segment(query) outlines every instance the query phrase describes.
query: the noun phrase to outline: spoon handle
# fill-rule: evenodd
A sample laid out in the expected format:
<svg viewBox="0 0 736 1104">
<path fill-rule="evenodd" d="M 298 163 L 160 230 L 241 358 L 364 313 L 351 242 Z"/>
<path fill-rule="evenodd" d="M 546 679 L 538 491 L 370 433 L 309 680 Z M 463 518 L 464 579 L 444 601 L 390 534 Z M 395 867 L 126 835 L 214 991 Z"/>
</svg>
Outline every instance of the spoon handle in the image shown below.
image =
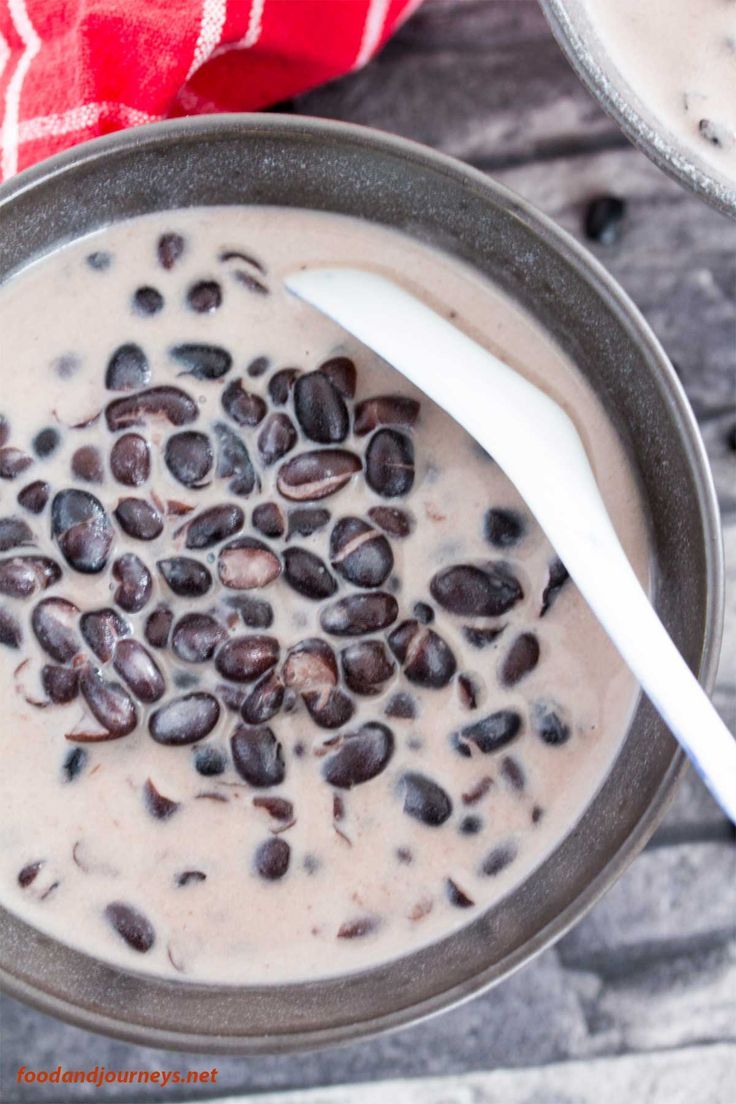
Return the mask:
<svg viewBox="0 0 736 1104">
<path fill-rule="evenodd" d="M 518 489 L 608 635 L 730 819 L 736 824 L 736 742 L 681 656 L 644 592 L 614 530 L 578 431 L 564 410 L 551 398 L 404 289 L 378 274 L 345 268 L 305 270 L 288 276 L 286 287 L 330 317 L 389 362 L 460 423 L 489 452 Z"/>
</svg>

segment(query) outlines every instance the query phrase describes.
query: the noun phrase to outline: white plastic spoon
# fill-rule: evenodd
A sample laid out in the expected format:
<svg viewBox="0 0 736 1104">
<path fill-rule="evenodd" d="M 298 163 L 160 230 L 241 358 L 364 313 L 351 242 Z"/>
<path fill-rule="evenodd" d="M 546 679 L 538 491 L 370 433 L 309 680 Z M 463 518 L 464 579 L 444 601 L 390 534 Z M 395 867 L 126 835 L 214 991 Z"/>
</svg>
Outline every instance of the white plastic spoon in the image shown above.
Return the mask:
<svg viewBox="0 0 736 1104">
<path fill-rule="evenodd" d="M 292 273 L 285 282 L 288 289 L 338 323 L 402 373 L 462 425 L 490 453 L 520 492 L 581 592 L 647 694 L 727 815 L 736 824 L 736 742 L 684 661 L 650 603 L 627 558 L 611 522 L 582 443 L 573 422 L 554 400 L 402 288 L 377 274 L 346 268 L 320 268 Z"/>
</svg>

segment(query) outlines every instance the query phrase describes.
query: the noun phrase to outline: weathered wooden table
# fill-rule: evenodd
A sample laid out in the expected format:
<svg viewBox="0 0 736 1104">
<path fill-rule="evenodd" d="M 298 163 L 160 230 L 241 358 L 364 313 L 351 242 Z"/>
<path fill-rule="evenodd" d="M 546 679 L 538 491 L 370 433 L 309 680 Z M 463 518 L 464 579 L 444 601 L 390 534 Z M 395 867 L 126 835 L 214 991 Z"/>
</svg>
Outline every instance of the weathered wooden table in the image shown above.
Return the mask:
<svg viewBox="0 0 736 1104">
<path fill-rule="evenodd" d="M 736 853 L 732 829 L 692 774 L 648 847 L 617 885 L 566 938 L 500 987 L 475 1001 L 406 1032 L 362 1045 L 293 1058 L 218 1059 L 218 1090 L 250 1092 L 384 1079 L 459 1075 L 437 1084 L 385 1089 L 356 1097 L 347 1089 L 309 1100 L 462 1104 L 512 1104 L 518 1102 L 594 1104 L 733 1104 L 736 1100 Z M 367 124 L 423 141 L 487 171 L 535 203 L 579 238 L 586 201 L 598 193 L 614 192 L 628 200 L 622 236 L 615 246 L 592 248 L 643 311 L 677 367 L 701 424 L 715 475 L 723 514 L 730 579 L 725 642 L 715 702 L 733 726 L 736 709 L 736 227 L 673 183 L 630 146 L 575 79 L 546 27 L 534 0 L 429 0 L 376 61 L 356 75 L 305 96 L 287 109 Z M 15 1083 L 18 1065 L 161 1069 L 214 1064 L 98 1038 L 7 1000 L 3 1007 L 3 1101 L 178 1100 L 192 1096 L 184 1089 L 69 1086 L 25 1087 Z M 468 1078 L 468 1071 L 494 1071 Z"/>
</svg>

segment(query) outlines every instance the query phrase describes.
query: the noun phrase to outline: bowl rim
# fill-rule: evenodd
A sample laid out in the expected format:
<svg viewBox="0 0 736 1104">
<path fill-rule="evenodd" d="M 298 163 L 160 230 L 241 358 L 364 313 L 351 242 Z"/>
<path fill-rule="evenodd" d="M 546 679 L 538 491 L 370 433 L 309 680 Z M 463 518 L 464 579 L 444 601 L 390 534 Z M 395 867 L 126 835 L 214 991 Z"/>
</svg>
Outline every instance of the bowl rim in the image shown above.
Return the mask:
<svg viewBox="0 0 736 1104">
<path fill-rule="evenodd" d="M 575 7 L 579 0 L 538 0 L 554 37 L 579 79 L 634 145 L 669 176 L 685 186 L 727 217 L 736 218 L 736 184 L 729 185 L 725 177 L 709 170 L 688 156 L 686 145 L 680 145 L 669 131 L 656 129 L 637 107 L 632 96 L 625 94 L 630 85 L 621 78 L 618 82 L 598 61 L 581 24 L 575 15 Z"/>
<path fill-rule="evenodd" d="M 705 572 L 703 636 L 697 674 L 706 690 L 711 690 L 716 676 L 723 625 L 724 567 L 720 518 L 713 478 L 698 426 L 683 388 L 659 342 L 638 308 L 602 264 L 567 232 L 516 193 L 463 162 L 408 139 L 358 125 L 309 117 L 268 114 L 231 114 L 185 118 L 144 125 L 83 143 L 23 171 L 0 187 L 0 210 L 34 187 L 59 179 L 99 160 L 153 146 L 164 147 L 184 136 L 201 140 L 214 137 L 246 138 L 260 134 L 327 138 L 359 146 L 366 154 L 383 152 L 443 174 L 467 190 L 468 186 L 530 227 L 574 269 L 625 324 L 651 364 L 673 416 L 693 475 L 703 529 Z M 82 1028 L 136 1044 L 203 1054 L 250 1055 L 297 1052 L 366 1040 L 422 1021 L 471 999 L 506 978 L 555 942 L 586 914 L 640 852 L 668 809 L 688 761 L 673 741 L 673 754 L 646 811 L 620 846 L 573 900 L 521 947 L 474 976 L 417 1003 L 365 1020 L 271 1036 L 183 1032 L 136 1024 L 91 1010 L 48 992 L 0 967 L 0 989 L 42 1012 Z M 349 984 L 350 974 L 334 980 Z"/>
</svg>

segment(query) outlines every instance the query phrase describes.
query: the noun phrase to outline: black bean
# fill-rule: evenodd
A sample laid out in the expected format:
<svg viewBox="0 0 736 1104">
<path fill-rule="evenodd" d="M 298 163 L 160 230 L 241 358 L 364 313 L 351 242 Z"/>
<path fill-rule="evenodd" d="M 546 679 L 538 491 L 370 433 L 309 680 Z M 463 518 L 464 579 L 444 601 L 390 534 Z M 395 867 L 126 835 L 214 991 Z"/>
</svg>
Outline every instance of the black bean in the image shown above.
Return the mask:
<svg viewBox="0 0 736 1104">
<path fill-rule="evenodd" d="M 483 826 L 483 822 L 481 818 L 475 815 L 466 815 L 461 821 L 459 825 L 459 830 L 462 835 L 477 835 L 481 830 Z"/>
<path fill-rule="evenodd" d="M 311 718 L 319 727 L 331 730 L 343 727 L 351 718 L 355 711 L 355 706 L 350 696 L 340 689 L 337 689 L 303 692 L 303 699 Z"/>
<path fill-rule="evenodd" d="M 504 549 L 515 546 L 524 536 L 526 528 L 522 515 L 515 510 L 503 508 L 492 508 L 486 512 L 484 520 L 484 535 L 487 541 L 497 548 Z"/>
<path fill-rule="evenodd" d="M 327 376 L 318 371 L 302 375 L 294 383 L 294 402 L 297 419 L 304 434 L 310 439 L 322 444 L 332 444 L 342 442 L 347 436 L 349 429 L 349 417 L 347 407 L 341 394 Z"/>
<path fill-rule="evenodd" d="M 261 678 L 242 703 L 241 712 L 244 721 L 250 725 L 263 725 L 279 712 L 283 704 L 285 691 L 284 685 L 281 679 L 275 672 L 271 671 Z"/>
<path fill-rule="evenodd" d="M 284 579 L 296 592 L 312 600 L 318 601 L 332 596 L 337 589 L 337 583 L 322 560 L 312 552 L 301 548 L 293 547 L 288 549 L 283 553 L 284 567 Z"/>
<path fill-rule="evenodd" d="M 352 643 L 342 650 L 340 658 L 345 681 L 349 689 L 360 695 L 376 695 L 384 689 L 384 683 L 394 675 L 395 664 L 382 641 L 369 640 Z"/>
<path fill-rule="evenodd" d="M 169 819 L 178 809 L 180 803 L 162 795 L 149 777 L 144 785 L 143 792 L 144 802 L 149 813 L 155 818 L 161 820 Z"/>
<path fill-rule="evenodd" d="M 50 494 L 51 489 L 49 483 L 39 480 L 26 485 L 17 495 L 17 500 L 19 504 L 33 514 L 38 515 L 44 510 Z"/>
<path fill-rule="evenodd" d="M 138 641 L 131 639 L 120 639 L 115 647 L 113 665 L 116 671 L 140 701 L 146 703 L 151 703 L 160 699 L 165 691 L 165 683 L 161 671 L 151 655 Z"/>
<path fill-rule="evenodd" d="M 523 591 L 517 579 L 506 564 L 493 564 L 482 568 L 464 563 L 447 568 L 434 575 L 430 583 L 430 591 L 434 599 L 447 610 L 457 614 L 494 617 L 505 613 L 523 598 Z"/>
<path fill-rule="evenodd" d="M 424 687 L 438 689 L 447 685 L 455 674 L 457 665 L 454 654 L 443 638 L 433 630 L 420 625 L 416 620 L 408 620 L 400 624 L 387 638 L 392 651 L 404 668 L 404 673 L 409 681 Z"/>
<path fill-rule="evenodd" d="M 22 631 L 20 625 L 12 613 L 3 607 L 0 607 L 0 644 L 15 649 L 19 648 L 22 641 Z"/>
<path fill-rule="evenodd" d="M 0 478 L 8 480 L 13 480 L 33 463 L 33 459 L 19 449 L 8 446 L 0 449 Z"/>
<path fill-rule="evenodd" d="M 71 460 L 71 470 L 73 475 L 80 480 L 91 483 L 102 483 L 104 479 L 104 467 L 101 453 L 95 446 L 87 445 L 76 449 Z"/>
<path fill-rule="evenodd" d="M 399 786 L 403 797 L 403 812 L 428 826 L 436 827 L 442 825 L 452 814 L 452 802 L 449 796 L 441 786 L 427 776 L 418 772 L 407 772 L 402 775 Z"/>
<path fill-rule="evenodd" d="M 548 581 L 542 595 L 542 602 L 540 612 L 540 617 L 544 616 L 549 610 L 557 599 L 562 588 L 568 581 L 570 577 L 564 565 L 560 559 L 556 557 L 550 563 L 548 569 Z"/>
<path fill-rule="evenodd" d="M 543 741 L 550 746 L 557 746 L 566 743 L 570 736 L 570 726 L 561 717 L 557 709 L 545 703 L 537 703 L 532 711 L 533 725 L 534 730 Z"/>
<path fill-rule="evenodd" d="M 386 726 L 377 722 L 368 722 L 355 732 L 346 734 L 339 750 L 325 761 L 322 772 L 327 782 L 339 789 L 350 789 L 354 786 L 367 782 L 379 775 L 387 766 L 393 754 L 394 748 L 394 739 L 391 730 Z"/>
<path fill-rule="evenodd" d="M 391 536 L 400 539 L 408 537 L 414 529 L 414 519 L 406 512 L 396 507 L 380 506 L 374 506 L 368 512 L 368 516 L 381 528 Z"/>
<path fill-rule="evenodd" d="M 260 395 L 245 390 L 241 380 L 233 380 L 225 388 L 222 394 L 221 401 L 224 411 L 239 425 L 253 427 L 259 424 L 265 416 L 267 411 L 267 405 L 265 401 Z"/>
<path fill-rule="evenodd" d="M 334 651 L 327 642 L 319 638 L 310 638 L 301 641 L 290 649 L 282 669 L 282 677 L 286 686 L 303 694 L 332 688 L 336 685 L 338 673 L 337 662 Z"/>
<path fill-rule="evenodd" d="M 229 479 L 228 488 L 235 495 L 247 496 L 259 485 L 255 470 L 245 444 L 239 436 L 223 423 L 216 423 L 214 429 L 218 442 L 218 455 L 216 473 L 219 478 Z"/>
<path fill-rule="evenodd" d="M 384 711 L 386 716 L 399 719 L 414 719 L 417 714 L 417 707 L 414 698 L 409 694 L 405 692 L 396 692 L 389 700 Z"/>
<path fill-rule="evenodd" d="M 105 910 L 106 919 L 131 948 L 140 953 L 147 953 L 155 943 L 155 931 L 149 920 L 140 912 L 123 902 L 116 901 L 109 904 Z"/>
<path fill-rule="evenodd" d="M 149 478 L 150 472 L 150 452 L 148 444 L 144 438 L 137 434 L 127 432 L 115 441 L 110 454 L 110 466 L 112 474 L 117 481 L 127 486 L 139 486 Z"/>
<path fill-rule="evenodd" d="M 45 693 L 51 702 L 55 704 L 66 704 L 77 698 L 79 686 L 79 672 L 75 669 L 61 666 L 45 665 L 41 671 L 41 682 Z"/>
<path fill-rule="evenodd" d="M 337 931 L 337 938 L 346 939 L 361 938 L 374 932 L 380 925 L 379 920 L 375 917 L 359 917 L 358 919 L 344 922 Z"/>
<path fill-rule="evenodd" d="M 469 710 L 474 710 L 478 708 L 479 701 L 481 693 L 481 689 L 476 679 L 466 673 L 462 673 L 457 677 L 458 696 L 463 707 Z"/>
<path fill-rule="evenodd" d="M 532 633 L 526 632 L 519 635 L 511 646 L 501 666 L 500 677 L 504 686 L 509 687 L 516 685 L 521 679 L 536 667 L 540 656 L 540 649 L 537 637 Z"/>
<path fill-rule="evenodd" d="M 80 629 L 84 640 L 98 658 L 104 663 L 109 662 L 112 657 L 116 642 L 130 633 L 130 628 L 121 616 L 110 607 L 84 613 L 80 619 Z"/>
<path fill-rule="evenodd" d="M 340 599 L 323 609 L 320 616 L 320 624 L 325 631 L 338 636 L 352 636 L 363 635 L 381 630 L 394 622 L 398 615 L 398 604 L 393 596 L 384 592 L 376 591 L 369 594 L 354 594 Z"/>
<path fill-rule="evenodd" d="M 88 574 L 99 573 L 105 567 L 114 538 L 113 527 L 100 501 L 89 492 L 73 488 L 63 490 L 56 494 L 52 502 L 51 517 L 52 534 L 57 540 L 64 557 L 74 570 Z"/>
<path fill-rule="evenodd" d="M 80 671 L 79 686 L 86 703 L 94 717 L 112 737 L 117 738 L 129 734 L 136 727 L 138 720 L 137 710 L 126 690 L 118 683 L 104 679 L 100 671 L 88 664 Z"/>
<path fill-rule="evenodd" d="M 205 777 L 209 777 L 221 775 L 226 770 L 226 759 L 222 752 L 216 748 L 211 746 L 205 746 L 196 748 L 194 755 L 194 763 L 196 771 L 201 775 Z"/>
<path fill-rule="evenodd" d="M 198 597 L 204 595 L 210 588 L 212 584 L 212 576 L 207 567 L 198 561 L 188 557 L 173 557 L 157 561 L 157 566 L 169 587 L 175 594 L 185 597 Z"/>
<path fill-rule="evenodd" d="M 284 535 L 286 524 L 283 510 L 277 503 L 268 502 L 259 504 L 253 511 L 252 520 L 253 526 L 266 537 L 277 538 Z"/>
<path fill-rule="evenodd" d="M 145 624 L 144 633 L 146 640 L 152 647 L 163 648 L 167 646 L 173 620 L 173 613 L 169 607 L 164 605 L 159 605 L 148 617 Z"/>
<path fill-rule="evenodd" d="M 216 618 L 209 614 L 195 612 L 184 615 L 177 621 L 172 633 L 171 642 L 174 653 L 182 660 L 193 663 L 207 662 L 211 659 L 217 648 L 227 637 L 226 629 Z"/>
<path fill-rule="evenodd" d="M 453 906 L 461 908 L 468 908 L 473 907 L 475 902 L 461 889 L 453 879 L 447 878 L 445 882 L 446 893 L 449 901 Z"/>
<path fill-rule="evenodd" d="M 366 481 L 372 489 L 383 497 L 392 498 L 408 494 L 414 482 L 414 449 L 411 441 L 407 436 L 392 429 L 381 429 L 376 432 L 371 439 L 366 452 Z"/>
<path fill-rule="evenodd" d="M 145 500 L 132 497 L 128 497 L 120 500 L 114 514 L 123 531 L 132 538 L 145 541 L 155 540 L 163 531 L 164 524 L 162 516 L 155 507 Z"/>
<path fill-rule="evenodd" d="M 423 602 L 416 602 L 413 607 L 412 611 L 414 618 L 421 624 L 426 625 L 434 622 L 434 611 L 431 606 Z"/>
<path fill-rule="evenodd" d="M 0 447 L 6 445 L 10 435 L 10 425 L 5 415 L 0 414 Z"/>
<path fill-rule="evenodd" d="M 361 519 L 354 517 L 346 517 L 337 522 L 331 534 L 330 547 L 330 557 L 332 565 L 338 573 L 354 585 L 366 588 L 378 587 L 384 583 L 393 568 L 394 560 L 391 547 L 386 537 Z"/>
<path fill-rule="evenodd" d="M 246 370 L 247 374 L 252 378 L 257 378 L 265 374 L 269 369 L 271 365 L 271 362 L 269 358 L 265 356 L 258 356 L 248 366 Z"/>
<path fill-rule="evenodd" d="M 613 245 L 618 239 L 626 209 L 626 203 L 620 198 L 613 195 L 602 195 L 592 199 L 586 208 L 584 222 L 584 229 L 586 237 L 603 245 Z"/>
<path fill-rule="evenodd" d="M 270 728 L 266 727 L 248 729 L 244 726 L 239 726 L 231 738 L 231 749 L 234 766 L 239 775 L 254 788 L 265 788 L 280 785 L 285 777 L 283 749 Z"/>
<path fill-rule="evenodd" d="M 465 639 L 474 647 L 478 649 L 486 648 L 492 644 L 504 630 L 505 626 L 495 627 L 486 627 L 480 628 L 472 626 L 463 626 L 462 632 Z"/>
<path fill-rule="evenodd" d="M 112 568 L 113 577 L 119 584 L 115 591 L 115 601 L 121 608 L 130 613 L 139 612 L 147 603 L 151 596 L 153 583 L 151 575 L 147 567 L 139 557 L 131 553 L 126 553 L 115 561 Z"/>
<path fill-rule="evenodd" d="M 215 664 L 218 673 L 228 680 L 241 683 L 255 681 L 278 662 L 279 654 L 279 643 L 274 637 L 254 634 L 235 637 L 227 641 L 217 653 Z"/>
<path fill-rule="evenodd" d="M 206 880 L 207 875 L 203 872 L 198 870 L 186 870 L 177 875 L 176 880 L 177 886 L 183 887 L 190 884 L 195 884 Z"/>
<path fill-rule="evenodd" d="M 331 519 L 330 511 L 320 507 L 298 507 L 288 511 L 288 529 L 287 540 L 296 535 L 309 536 L 325 527 Z"/>
<path fill-rule="evenodd" d="M 505 844 L 500 845 L 492 850 L 485 858 L 481 864 L 480 873 L 487 876 L 496 876 L 514 860 L 517 854 L 517 846 L 510 842 Z"/>
<path fill-rule="evenodd" d="M 16 548 L 34 543 L 34 535 L 27 523 L 23 519 L 12 517 L 0 518 L 0 551 L 4 552 Z"/>
<path fill-rule="evenodd" d="M 20 871 L 17 877 L 18 884 L 25 889 L 33 882 L 44 865 L 45 860 L 40 860 L 25 865 Z"/>
<path fill-rule="evenodd" d="M 204 433 L 189 430 L 175 434 L 166 441 L 164 457 L 167 468 L 177 481 L 188 487 L 199 487 L 203 485 L 213 466 L 214 458 L 211 442 Z"/>
<path fill-rule="evenodd" d="M 257 293 L 261 295 L 265 295 L 269 294 L 269 290 L 261 281 L 257 279 L 251 274 L 243 270 L 234 270 L 233 275 L 234 279 L 245 287 L 251 292 Z"/>
<path fill-rule="evenodd" d="M 199 412 L 197 404 L 186 392 L 174 386 L 161 386 L 138 392 L 113 401 L 106 407 L 106 420 L 109 429 L 113 432 L 144 424 L 150 419 L 161 419 L 175 426 L 189 424 L 197 419 Z"/>
<path fill-rule="evenodd" d="M 345 356 L 337 356 L 326 361 L 319 366 L 319 371 L 322 375 L 326 376 L 342 396 L 347 399 L 352 399 L 355 395 L 357 376 L 355 364 L 351 359 Z"/>
<path fill-rule="evenodd" d="M 81 641 L 76 630 L 79 609 L 76 605 L 62 598 L 46 598 L 36 605 L 31 616 L 31 624 L 35 635 L 43 650 L 53 659 L 62 664 L 71 661 L 81 648 Z"/>
<path fill-rule="evenodd" d="M 502 761 L 501 766 L 501 774 L 513 790 L 520 792 L 524 790 L 526 782 L 526 777 L 523 769 L 516 759 L 506 755 Z"/>
<path fill-rule="evenodd" d="M 111 391 L 135 391 L 146 386 L 150 382 L 151 374 L 150 368 L 146 355 L 138 345 L 133 343 L 127 343 L 116 349 L 108 363 L 105 379 L 105 386 Z"/>
<path fill-rule="evenodd" d="M 199 550 L 209 548 L 233 535 L 243 527 L 245 520 L 244 512 L 240 507 L 232 503 L 228 503 L 211 507 L 203 511 L 186 524 L 186 547 L 191 550 Z"/>
<path fill-rule="evenodd" d="M 226 599 L 227 604 L 238 610 L 245 625 L 251 628 L 263 629 L 268 628 L 273 624 L 274 616 L 272 606 L 263 599 L 239 594 Z"/>
<path fill-rule="evenodd" d="M 173 232 L 167 232 L 160 236 L 157 245 L 157 254 L 159 262 L 164 269 L 171 270 L 179 259 L 183 254 L 185 249 L 185 242 L 183 237 L 179 233 Z"/>
<path fill-rule="evenodd" d="M 136 290 L 133 297 L 133 309 L 135 313 L 144 316 L 150 316 L 156 314 L 161 311 L 164 305 L 164 300 L 162 294 L 155 288 L 148 286 L 143 286 Z"/>
<path fill-rule="evenodd" d="M 192 310 L 198 313 L 211 313 L 218 309 L 222 302 L 222 290 L 220 284 L 211 280 L 203 280 L 197 282 L 190 287 L 187 293 L 187 303 Z"/>
<path fill-rule="evenodd" d="M 415 425 L 420 409 L 419 402 L 407 396 L 397 395 L 384 395 L 368 399 L 361 402 L 355 407 L 355 423 L 354 428 L 356 435 L 365 435 L 379 426 L 402 426 L 410 428 Z"/>
<path fill-rule="evenodd" d="M 268 467 L 281 459 L 296 445 L 298 438 L 297 431 L 288 415 L 282 412 L 277 412 L 270 415 L 259 432 L 257 442 L 259 454 L 263 463 Z"/>
<path fill-rule="evenodd" d="M 172 699 L 155 711 L 149 719 L 149 731 L 155 742 L 170 746 L 180 746 L 194 743 L 206 737 L 214 728 L 220 718 L 220 707 L 215 697 L 210 694 L 202 692 L 195 692 Z"/>
<path fill-rule="evenodd" d="M 269 881 L 280 880 L 287 872 L 290 861 L 290 847 L 286 841 L 277 837 L 273 837 L 260 844 L 256 851 L 254 862 L 257 873 L 263 878 Z"/>
<path fill-rule="evenodd" d="M 278 490 L 287 499 L 298 501 L 318 500 L 333 494 L 343 488 L 362 467 L 360 459 L 354 454 L 346 450 L 334 449 L 323 449 L 298 454 L 288 461 L 280 468 L 277 479 Z"/>
<path fill-rule="evenodd" d="M 301 374 L 301 369 L 289 367 L 278 371 L 271 378 L 268 385 L 268 390 L 270 398 L 274 405 L 283 405 L 287 402 L 297 380 Z"/>
<path fill-rule="evenodd" d="M 282 822 L 294 822 L 294 807 L 292 802 L 287 799 L 271 796 L 259 796 L 252 799 L 252 803 L 255 808 L 264 809 L 275 820 Z"/>
<path fill-rule="evenodd" d="M 225 375 L 232 368 L 232 358 L 229 352 L 223 348 L 207 344 L 187 343 L 170 348 L 170 354 L 184 369 L 183 374 L 189 374 L 198 379 L 215 380 Z"/>
<path fill-rule="evenodd" d="M 241 538 L 228 544 L 219 552 L 218 563 L 218 573 L 220 580 L 225 587 L 238 590 L 259 588 L 264 587 L 275 580 L 281 573 L 281 564 L 275 553 L 262 542 L 254 538 Z"/>
<path fill-rule="evenodd" d="M 54 427 L 47 427 L 40 431 L 34 438 L 32 444 L 34 451 L 39 458 L 44 459 L 52 455 L 57 449 L 60 443 L 60 434 Z"/>
<path fill-rule="evenodd" d="M 522 726 L 522 719 L 518 712 L 511 710 L 500 710 L 460 729 L 455 735 L 459 741 L 470 741 L 484 754 L 495 752 L 509 744 L 518 736 Z M 462 744 L 456 747 L 460 752 Z"/>
<path fill-rule="evenodd" d="M 0 560 L 0 593 L 11 597 L 26 598 L 57 583 L 61 577 L 61 569 L 52 559 L 39 556 L 15 556 Z"/>
<path fill-rule="evenodd" d="M 86 750 L 80 747 L 75 747 L 68 752 L 65 758 L 62 766 L 62 770 L 64 777 L 67 782 L 71 782 L 79 775 L 86 765 L 88 758 L 88 754 Z"/>
</svg>

